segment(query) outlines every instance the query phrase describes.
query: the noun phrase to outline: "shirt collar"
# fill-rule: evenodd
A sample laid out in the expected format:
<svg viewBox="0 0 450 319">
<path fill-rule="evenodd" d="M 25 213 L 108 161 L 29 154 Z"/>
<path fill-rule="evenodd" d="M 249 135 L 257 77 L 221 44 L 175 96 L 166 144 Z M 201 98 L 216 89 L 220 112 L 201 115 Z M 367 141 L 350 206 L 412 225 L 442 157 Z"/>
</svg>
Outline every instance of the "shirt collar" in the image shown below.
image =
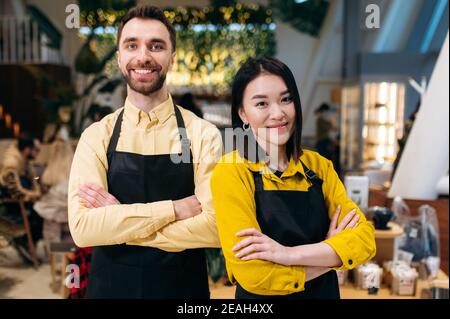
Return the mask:
<svg viewBox="0 0 450 319">
<path fill-rule="evenodd" d="M 136 125 L 144 124 L 145 125 L 149 124 L 152 122 L 158 122 L 162 124 L 168 120 L 170 116 L 174 113 L 173 101 L 171 96 L 169 93 L 168 99 L 159 105 L 155 107 L 148 113 L 141 110 L 132 103 L 127 96 L 125 103 L 125 112 L 127 117 Z"/>
<path fill-rule="evenodd" d="M 298 173 L 304 177 L 304 178 L 308 178 L 307 177 L 300 159 L 296 161 L 291 157 L 290 161 L 289 161 L 287 169 L 283 172 L 282 177 L 290 177 L 295 175 Z M 254 162 L 249 161 L 245 159 L 242 160 L 247 164 L 247 165 L 251 171 L 255 171 L 253 172 L 259 171 L 263 174 L 270 174 L 274 176 L 276 178 L 278 178 L 272 171 L 264 161 Z"/>
</svg>

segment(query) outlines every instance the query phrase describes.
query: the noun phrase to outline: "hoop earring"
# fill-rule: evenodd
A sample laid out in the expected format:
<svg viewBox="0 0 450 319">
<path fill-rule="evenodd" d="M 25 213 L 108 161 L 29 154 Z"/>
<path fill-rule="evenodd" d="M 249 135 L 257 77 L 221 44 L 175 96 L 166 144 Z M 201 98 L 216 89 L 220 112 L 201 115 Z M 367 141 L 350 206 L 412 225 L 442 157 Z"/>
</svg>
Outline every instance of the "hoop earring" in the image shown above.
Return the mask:
<svg viewBox="0 0 450 319">
<path fill-rule="evenodd" d="M 243 127 L 242 125 L 244 131 L 248 131 L 250 128 L 250 127 L 249 123 L 243 123 Z"/>
</svg>

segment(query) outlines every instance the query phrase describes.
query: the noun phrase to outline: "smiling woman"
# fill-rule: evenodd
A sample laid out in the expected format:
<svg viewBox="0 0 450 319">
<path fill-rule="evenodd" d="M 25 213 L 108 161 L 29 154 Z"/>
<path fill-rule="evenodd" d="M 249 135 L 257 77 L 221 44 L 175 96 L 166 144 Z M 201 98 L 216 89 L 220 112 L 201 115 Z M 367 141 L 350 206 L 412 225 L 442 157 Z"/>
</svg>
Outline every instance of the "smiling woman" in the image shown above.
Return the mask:
<svg viewBox="0 0 450 319">
<path fill-rule="evenodd" d="M 250 60 L 243 65 L 235 77 L 232 90 L 232 119 L 235 130 L 242 127 L 246 131 L 250 131 L 255 141 L 265 154 L 264 159 L 249 155 L 248 144 L 224 156 L 214 169 L 211 185 L 220 239 L 224 253 L 229 277 L 232 282 L 237 283 L 236 298 L 263 298 L 267 295 L 298 299 L 313 298 L 340 298 L 337 277 L 334 269 L 351 269 L 369 260 L 375 253 L 374 229 L 354 202 L 350 200 L 330 161 L 316 153 L 301 149 L 302 113 L 299 93 L 292 72 L 280 60 L 264 57 Z"/>
</svg>

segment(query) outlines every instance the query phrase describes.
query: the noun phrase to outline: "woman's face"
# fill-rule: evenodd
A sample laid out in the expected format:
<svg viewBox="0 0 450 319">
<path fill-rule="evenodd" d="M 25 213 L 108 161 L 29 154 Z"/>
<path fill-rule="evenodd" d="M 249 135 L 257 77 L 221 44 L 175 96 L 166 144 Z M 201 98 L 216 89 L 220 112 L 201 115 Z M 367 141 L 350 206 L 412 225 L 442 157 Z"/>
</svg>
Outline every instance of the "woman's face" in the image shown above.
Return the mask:
<svg viewBox="0 0 450 319">
<path fill-rule="evenodd" d="M 248 84 L 244 92 L 242 107 L 239 110 L 239 115 L 243 122 L 249 124 L 252 130 L 261 146 L 266 148 L 270 145 L 278 147 L 285 146 L 294 131 L 296 115 L 295 106 L 291 95 L 283 79 L 279 76 L 267 73 L 262 73 Z"/>
</svg>

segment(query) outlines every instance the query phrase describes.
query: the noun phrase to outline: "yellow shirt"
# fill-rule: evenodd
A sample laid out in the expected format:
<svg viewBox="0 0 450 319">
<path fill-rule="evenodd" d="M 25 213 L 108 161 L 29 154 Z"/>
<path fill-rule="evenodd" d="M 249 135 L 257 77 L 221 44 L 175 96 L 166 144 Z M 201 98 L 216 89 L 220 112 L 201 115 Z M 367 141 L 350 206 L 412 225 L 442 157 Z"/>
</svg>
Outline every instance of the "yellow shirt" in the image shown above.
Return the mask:
<svg viewBox="0 0 450 319">
<path fill-rule="evenodd" d="M 252 293 L 264 295 L 284 295 L 304 290 L 305 278 L 304 266 L 286 266 L 262 260 L 243 261 L 235 257 L 231 248 L 243 239 L 235 236 L 238 231 L 248 228 L 255 228 L 261 231 L 256 218 L 256 209 L 254 197 L 255 188 L 252 171 L 263 171 L 262 178 L 265 190 L 291 190 L 306 191 L 312 185 L 307 179 L 300 161 L 295 162 L 291 159 L 287 168 L 280 177 L 272 173 L 266 164 L 249 162 L 241 157 L 237 150 L 227 154 L 223 157 L 214 170 L 211 181 L 211 185 L 219 235 L 226 262 L 226 266 L 229 278 L 233 282 L 237 281 L 243 288 Z M 357 228 L 345 230 L 333 237 L 324 241 L 334 249 L 342 261 L 343 265 L 337 269 L 351 269 L 370 260 L 375 254 L 376 250 L 373 226 L 366 219 L 355 203 L 350 200 L 341 181 L 335 171 L 331 162 L 313 151 L 304 150 L 301 160 L 308 168 L 314 171 L 323 182 L 322 188 L 330 219 L 331 219 L 338 205 L 341 205 L 341 214 L 339 221 L 355 207 L 360 217 Z"/>
<path fill-rule="evenodd" d="M 79 247 L 124 244 L 154 247 L 167 251 L 179 251 L 190 248 L 219 247 L 219 243 L 210 187 L 210 178 L 214 167 L 222 153 L 222 140 L 219 130 L 213 125 L 197 117 L 190 111 L 180 108 L 185 124 L 188 137 L 191 141 L 191 149 L 193 158 L 195 193 L 202 206 L 202 214 L 176 222 L 172 200 L 147 203 L 125 204 L 89 209 L 80 204 L 78 194 L 80 185 L 90 182 L 101 186 L 108 191 L 107 178 L 108 163 L 106 153 L 115 123 L 122 108 L 85 129 L 79 141 L 72 164 L 69 185 L 69 226 L 75 242 Z M 122 127 L 116 150 L 146 155 L 181 153 L 181 145 L 171 96 L 167 100 L 147 113 L 140 110 L 126 99 Z M 175 188 L 177 183 L 175 179 L 173 183 Z"/>
</svg>

